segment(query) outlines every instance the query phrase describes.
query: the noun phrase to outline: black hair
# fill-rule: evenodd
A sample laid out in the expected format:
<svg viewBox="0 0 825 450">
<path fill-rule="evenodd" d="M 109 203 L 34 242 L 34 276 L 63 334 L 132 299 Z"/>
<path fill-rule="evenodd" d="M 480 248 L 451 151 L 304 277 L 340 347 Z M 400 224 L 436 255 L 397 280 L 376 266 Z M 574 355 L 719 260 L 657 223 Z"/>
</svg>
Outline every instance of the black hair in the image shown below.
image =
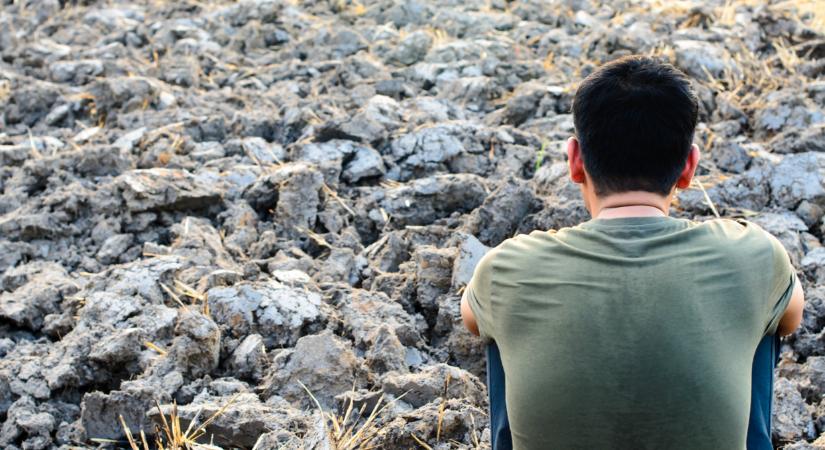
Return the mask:
<svg viewBox="0 0 825 450">
<path fill-rule="evenodd" d="M 593 181 L 596 193 L 601 196 L 625 191 L 646 191 L 667 195 L 672 189 L 685 165 L 691 146 L 698 116 L 698 101 L 686 75 L 671 65 L 659 62 L 651 58 L 636 55 L 623 57 L 606 64 L 585 78 L 577 90 L 573 103 L 574 124 L 585 167 Z"/>
</svg>

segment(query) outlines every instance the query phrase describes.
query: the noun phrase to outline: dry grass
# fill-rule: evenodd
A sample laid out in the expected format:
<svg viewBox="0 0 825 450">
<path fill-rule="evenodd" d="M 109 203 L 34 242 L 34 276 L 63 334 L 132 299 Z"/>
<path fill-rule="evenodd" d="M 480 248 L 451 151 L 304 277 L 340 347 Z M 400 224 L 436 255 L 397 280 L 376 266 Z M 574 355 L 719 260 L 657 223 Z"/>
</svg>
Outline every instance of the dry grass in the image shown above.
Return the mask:
<svg viewBox="0 0 825 450">
<path fill-rule="evenodd" d="M 140 440 L 136 439 L 120 414 L 119 420 L 126 436 L 129 446 L 133 450 L 221 450 L 221 448 L 211 444 L 201 443 L 197 441 L 206 434 L 207 427 L 219 417 L 233 404 L 237 397 L 237 394 L 211 416 L 201 424 L 197 425 L 200 414 L 200 410 L 190 422 L 187 428 L 183 429 L 177 410 L 177 404 L 173 403 L 172 410 L 168 418 L 163 414 L 160 404 L 156 402 L 156 406 L 161 418 L 161 426 L 155 428 L 154 445 L 150 446 L 149 442 L 143 430 L 140 431 Z M 112 443 L 108 440 L 97 439 L 91 440 L 103 443 Z"/>
<path fill-rule="evenodd" d="M 8 100 L 11 94 L 11 82 L 8 80 L 0 80 L 0 101 L 4 102 Z"/>
<path fill-rule="evenodd" d="M 173 288 L 171 288 L 164 283 L 158 282 L 160 286 L 181 308 L 186 309 L 190 306 L 197 307 L 200 312 L 209 317 L 210 313 L 207 295 L 198 291 L 190 286 L 175 278 Z M 189 297 L 192 302 L 188 304 L 183 301 L 182 297 Z"/>
<path fill-rule="evenodd" d="M 436 427 L 435 446 L 442 442 L 441 438 L 442 434 L 443 421 L 446 410 L 448 389 L 451 381 L 451 377 L 449 372 L 446 377 L 442 394 L 442 401 L 439 406 Z M 470 414 L 471 426 L 470 435 L 472 443 L 474 449 L 481 449 L 480 439 L 476 431 L 474 415 Z M 434 447 L 418 436 L 413 433 L 410 435 L 417 444 L 426 450 L 432 450 Z M 452 440 L 447 441 L 454 448 L 464 448 L 465 444 Z"/>
<path fill-rule="evenodd" d="M 373 407 L 368 416 L 364 417 L 367 407 L 366 403 L 354 414 L 354 400 L 350 398 L 344 413 L 340 416 L 324 410 L 317 399 L 307 387 L 299 381 L 300 385 L 307 393 L 324 419 L 324 423 L 329 441 L 335 450 L 366 450 L 378 448 L 373 442 L 382 429 L 378 422 L 378 418 L 385 409 L 393 403 L 401 399 L 406 393 L 389 402 L 384 402 L 383 393 Z"/>
<path fill-rule="evenodd" d="M 704 186 L 698 178 L 694 178 L 692 182 L 699 187 L 703 194 L 705 201 L 706 202 L 716 218 L 720 218 L 721 217 L 719 213 L 714 204 L 710 198 Z"/>
<path fill-rule="evenodd" d="M 825 33 L 825 0 L 785 0 L 769 6 L 770 10 L 786 12 L 792 16 L 798 21 L 803 23 L 814 30 L 820 33 Z"/>
<path fill-rule="evenodd" d="M 328 195 L 335 200 L 351 215 L 356 216 L 356 212 L 341 199 L 338 195 L 336 191 L 330 188 L 325 182 L 322 187 L 323 192 Z"/>
<path fill-rule="evenodd" d="M 315 242 L 317 245 L 331 249 L 335 248 L 325 240 L 323 236 L 311 230 L 305 228 L 299 227 L 294 228 L 301 233 L 306 234 L 308 238 Z"/>
<path fill-rule="evenodd" d="M 169 353 L 165 350 L 164 350 L 155 344 L 149 341 L 143 342 L 146 347 L 154 351 L 162 356 L 165 356 Z"/>
</svg>

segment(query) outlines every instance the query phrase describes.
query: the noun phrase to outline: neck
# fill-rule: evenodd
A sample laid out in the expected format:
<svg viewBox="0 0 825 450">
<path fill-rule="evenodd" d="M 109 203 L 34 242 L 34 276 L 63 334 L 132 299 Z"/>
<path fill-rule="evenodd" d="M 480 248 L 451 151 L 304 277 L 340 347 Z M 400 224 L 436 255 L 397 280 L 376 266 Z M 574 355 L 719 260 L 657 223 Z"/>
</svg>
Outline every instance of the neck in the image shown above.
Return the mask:
<svg viewBox="0 0 825 450">
<path fill-rule="evenodd" d="M 669 208 L 671 200 L 671 195 L 665 196 L 643 191 L 630 191 L 593 198 L 589 209 L 593 218 L 612 218 L 633 217 L 666 216 L 669 214 Z"/>
</svg>

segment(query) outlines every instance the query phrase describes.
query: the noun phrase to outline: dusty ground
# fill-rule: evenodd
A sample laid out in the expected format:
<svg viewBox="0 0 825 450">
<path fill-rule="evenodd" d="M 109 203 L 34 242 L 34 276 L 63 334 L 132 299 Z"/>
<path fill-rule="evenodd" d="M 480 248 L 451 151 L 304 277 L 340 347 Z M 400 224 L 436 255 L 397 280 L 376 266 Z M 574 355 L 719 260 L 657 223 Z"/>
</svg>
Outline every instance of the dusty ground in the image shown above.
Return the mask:
<svg viewBox="0 0 825 450">
<path fill-rule="evenodd" d="M 805 450 L 825 429 L 825 250 L 822 246 L 825 197 L 825 5 L 822 1 L 652 2 L 523 1 L 334 1 L 245 0 L 238 2 L 174 1 L 0 1 L 0 420 L 0 449 L 40 449 L 127 445 L 118 414 L 132 431 L 152 432 L 161 419 L 155 405 L 177 403 L 184 426 L 202 410 L 198 423 L 229 403 L 206 431 L 218 446 L 248 448 L 329 448 L 346 440 L 387 448 L 488 448 L 483 356 L 479 343 L 460 327 L 459 294 L 479 256 L 515 233 L 574 224 L 588 217 L 565 177 L 561 142 L 573 132 L 569 106 L 578 81 L 601 62 L 629 53 L 657 54 L 693 75 L 702 102 L 697 140 L 704 152 L 699 176 L 720 215 L 752 219 L 777 235 L 787 247 L 809 294 L 804 327 L 785 342 L 775 405 L 775 443 Z M 682 191 L 674 215 L 706 220 L 715 214 L 701 189 Z M 351 431 L 330 437 L 323 430 L 335 421 L 369 416 L 376 404 L 385 407 Z"/>
</svg>

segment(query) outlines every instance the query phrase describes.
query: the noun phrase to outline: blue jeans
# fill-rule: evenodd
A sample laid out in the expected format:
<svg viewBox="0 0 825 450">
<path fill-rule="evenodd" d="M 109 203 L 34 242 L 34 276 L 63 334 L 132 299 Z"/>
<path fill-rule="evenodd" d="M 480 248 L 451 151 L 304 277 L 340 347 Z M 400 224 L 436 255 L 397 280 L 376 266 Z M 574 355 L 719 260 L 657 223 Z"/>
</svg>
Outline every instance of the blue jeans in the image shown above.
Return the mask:
<svg viewBox="0 0 825 450">
<path fill-rule="evenodd" d="M 771 439 L 771 424 L 773 385 L 773 375 L 774 369 L 779 359 L 779 335 L 764 337 L 758 346 L 754 358 L 752 369 L 752 390 L 750 416 L 747 437 L 747 450 L 773 450 Z M 492 450 L 512 450 L 512 441 L 507 414 L 505 395 L 505 376 L 498 348 L 494 342 L 487 346 L 487 381 L 489 397 Z"/>
</svg>

